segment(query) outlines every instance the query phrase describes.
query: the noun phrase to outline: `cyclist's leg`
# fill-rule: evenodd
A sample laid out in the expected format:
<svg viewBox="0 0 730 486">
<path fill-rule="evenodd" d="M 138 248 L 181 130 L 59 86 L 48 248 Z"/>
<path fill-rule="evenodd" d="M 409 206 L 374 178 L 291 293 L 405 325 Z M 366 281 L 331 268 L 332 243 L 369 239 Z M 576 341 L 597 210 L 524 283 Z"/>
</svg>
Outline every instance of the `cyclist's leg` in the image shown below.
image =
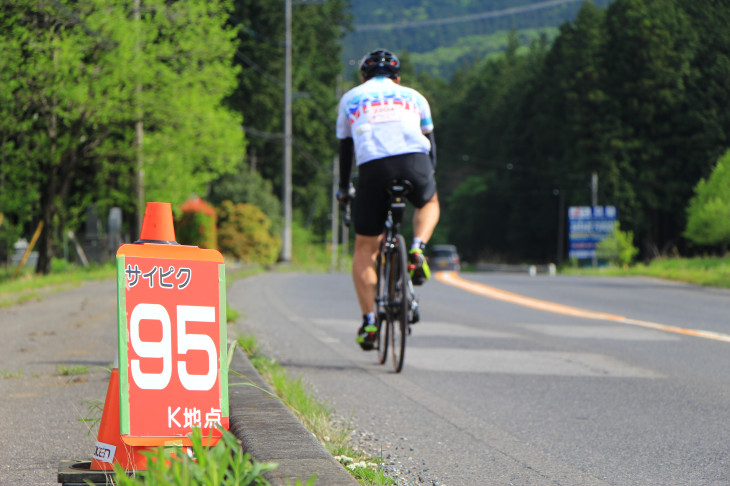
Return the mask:
<svg viewBox="0 0 730 486">
<path fill-rule="evenodd" d="M 413 186 L 413 190 L 407 197 L 414 207 L 413 224 L 414 238 L 418 238 L 425 243 L 429 241 L 439 220 L 440 214 L 440 208 L 433 168 L 427 154 L 415 153 L 405 155 L 399 161 L 396 169 L 398 177 L 409 180 Z"/>
<path fill-rule="evenodd" d="M 375 340 L 376 318 L 373 313 L 373 305 L 375 297 L 375 286 L 377 282 L 375 263 L 379 247 L 379 242 L 387 211 L 388 197 L 382 190 L 381 185 L 383 164 L 379 159 L 364 164 L 359 167 L 359 175 L 357 191 L 354 208 L 354 216 L 353 220 L 356 234 L 353 258 L 353 281 L 360 308 L 364 317 L 363 324 L 358 331 L 358 341 L 364 349 L 371 349 Z"/>
<path fill-rule="evenodd" d="M 430 278 L 430 270 L 426 259 L 423 253 L 423 249 L 431 237 L 439 220 L 440 214 L 440 207 L 437 194 L 433 168 L 428 157 L 424 154 L 414 154 L 407 168 L 410 173 L 409 177 L 415 188 L 408 198 L 415 207 L 413 218 L 414 241 L 409 254 L 409 271 L 414 285 L 420 285 Z"/>
<path fill-rule="evenodd" d="M 414 209 L 413 220 L 413 224 L 414 238 L 420 239 L 424 244 L 429 241 L 436 227 L 440 217 L 440 206 L 437 195 L 435 192 L 433 196 L 423 207 Z"/>
<path fill-rule="evenodd" d="M 375 267 L 375 263 L 379 247 L 380 236 L 368 236 L 356 234 L 353 261 L 353 280 L 360 307 L 362 311 L 363 315 L 372 312 L 375 295 L 375 287 L 377 279 Z"/>
</svg>

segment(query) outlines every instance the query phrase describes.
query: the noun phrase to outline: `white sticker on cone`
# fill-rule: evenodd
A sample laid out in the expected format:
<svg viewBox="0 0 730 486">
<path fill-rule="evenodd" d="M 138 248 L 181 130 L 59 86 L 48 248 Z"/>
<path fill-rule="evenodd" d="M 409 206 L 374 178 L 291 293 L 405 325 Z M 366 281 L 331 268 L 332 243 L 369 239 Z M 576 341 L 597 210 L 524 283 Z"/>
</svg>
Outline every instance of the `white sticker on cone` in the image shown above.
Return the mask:
<svg viewBox="0 0 730 486">
<path fill-rule="evenodd" d="M 97 441 L 93 458 L 97 460 L 102 462 L 113 463 L 114 458 L 116 450 L 116 446 Z"/>
</svg>

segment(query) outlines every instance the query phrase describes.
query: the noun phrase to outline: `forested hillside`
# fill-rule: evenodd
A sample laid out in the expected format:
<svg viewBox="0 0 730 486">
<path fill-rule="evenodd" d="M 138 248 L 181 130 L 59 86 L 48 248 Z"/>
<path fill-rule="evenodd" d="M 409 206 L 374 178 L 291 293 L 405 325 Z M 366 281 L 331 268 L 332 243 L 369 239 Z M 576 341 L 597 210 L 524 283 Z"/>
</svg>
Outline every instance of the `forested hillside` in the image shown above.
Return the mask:
<svg viewBox="0 0 730 486">
<path fill-rule="evenodd" d="M 416 72 L 426 72 L 433 75 L 448 77 L 458 68 L 505 50 L 509 31 L 516 30 L 524 46 L 544 32 L 550 39 L 556 35 L 558 26 L 566 21 L 574 19 L 583 0 L 427 0 L 423 1 L 395 0 L 386 3 L 376 0 L 359 0 L 352 2 L 353 32 L 346 37 L 343 52 L 343 60 L 346 64 L 358 61 L 368 49 L 383 47 L 399 53 L 407 51 L 416 66 Z M 611 0 L 594 0 L 596 7 L 605 7 Z"/>
<path fill-rule="evenodd" d="M 730 32 L 727 28 L 730 11 L 723 2 L 688 0 L 615 0 L 604 10 L 585 2 L 575 20 L 562 25 L 553 45 L 533 44 L 526 55 L 517 55 L 518 39 L 514 37 L 504 56 L 464 68 L 449 83 L 423 77 L 418 80 L 434 101 L 439 157 L 439 179 L 444 205 L 442 236 L 461 247 L 468 259 L 495 259 L 547 261 L 564 258 L 565 212 L 566 205 L 591 205 L 591 173 L 598 173 L 598 203 L 617 206 L 622 229 L 632 231 L 643 258 L 708 250 L 689 245 L 683 236 L 688 202 L 699 179 L 709 175 L 719 156 L 730 146 Z"/>
</svg>

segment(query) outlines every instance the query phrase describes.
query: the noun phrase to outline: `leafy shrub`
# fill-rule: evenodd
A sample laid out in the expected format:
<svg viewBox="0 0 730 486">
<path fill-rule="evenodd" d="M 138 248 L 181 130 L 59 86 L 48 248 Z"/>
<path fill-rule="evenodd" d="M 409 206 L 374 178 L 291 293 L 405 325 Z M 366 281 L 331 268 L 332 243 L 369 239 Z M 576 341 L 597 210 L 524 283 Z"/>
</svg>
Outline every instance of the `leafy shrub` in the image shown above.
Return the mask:
<svg viewBox="0 0 730 486">
<path fill-rule="evenodd" d="M 700 179 L 694 190 L 695 194 L 690 201 L 687 211 L 688 220 L 684 236 L 699 245 L 720 245 L 725 251 L 730 241 L 730 193 L 728 189 L 730 185 L 730 150 L 728 150 L 718 161 L 708 179 Z"/>
<path fill-rule="evenodd" d="M 227 174 L 211 185 L 207 198 L 215 207 L 220 207 L 224 201 L 228 200 L 234 203 L 249 203 L 258 207 L 271 219 L 272 234 L 279 234 L 283 228 L 282 205 L 278 197 L 274 194 L 273 185 L 271 181 L 261 176 L 259 172 L 242 167 L 232 174 Z"/>
<path fill-rule="evenodd" d="M 599 242 L 596 249 L 598 258 L 618 265 L 625 266 L 630 265 L 638 254 L 639 250 L 633 245 L 633 232 L 630 231 L 626 232 L 620 230 L 619 222 L 616 222 L 612 233 L 605 239 Z"/>
<path fill-rule="evenodd" d="M 217 249 L 216 216 L 216 211 L 211 205 L 199 198 L 195 197 L 188 200 L 180 206 L 181 215 L 176 223 L 175 229 L 177 241 L 182 244 L 197 246 L 201 248 Z"/>
<path fill-rule="evenodd" d="M 272 234 L 270 220 L 262 210 L 253 204 L 243 203 L 235 204 L 228 200 L 223 202 L 218 212 L 219 221 L 218 240 L 218 245 L 221 252 L 231 256 L 243 262 L 269 265 L 276 261 L 282 246 L 281 238 Z"/>
</svg>

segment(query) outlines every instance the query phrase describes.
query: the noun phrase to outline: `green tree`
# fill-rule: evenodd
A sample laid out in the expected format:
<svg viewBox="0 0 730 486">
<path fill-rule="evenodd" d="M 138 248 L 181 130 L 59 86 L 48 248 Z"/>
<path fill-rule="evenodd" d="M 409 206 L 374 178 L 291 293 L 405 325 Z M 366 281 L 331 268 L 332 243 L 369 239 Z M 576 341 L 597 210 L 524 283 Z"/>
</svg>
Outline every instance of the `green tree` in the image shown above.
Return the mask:
<svg viewBox="0 0 730 486">
<path fill-rule="evenodd" d="M 639 236 L 644 256 L 656 256 L 669 246 L 676 244 L 683 226 L 682 213 L 695 182 L 705 161 L 686 159 L 686 152 L 677 150 L 678 130 L 683 130 L 686 125 L 688 111 L 686 87 L 691 76 L 690 69 L 697 37 L 684 11 L 680 9 L 676 1 L 654 0 L 616 0 L 606 10 L 607 39 L 605 45 L 604 61 L 607 77 L 605 89 L 611 98 L 611 115 L 621 124 L 610 141 L 608 156 L 619 162 L 624 172 L 619 175 L 633 187 L 632 193 L 627 193 L 632 199 L 615 201 L 620 213 Z"/>
<path fill-rule="evenodd" d="M 687 118 L 682 137 L 677 137 L 676 141 L 684 145 L 677 149 L 686 154 L 686 159 L 700 162 L 700 176 L 705 177 L 712 171 L 713 164 L 725 151 L 730 144 L 730 112 L 727 108 L 730 104 L 730 91 L 727 80 L 730 79 L 730 31 L 727 27 L 730 23 L 730 9 L 725 2 L 707 2 L 691 0 L 679 0 L 680 4 L 688 15 L 694 31 L 697 35 L 695 55 L 692 60 L 690 69 L 691 75 L 687 87 Z"/>
<path fill-rule="evenodd" d="M 235 49 L 232 30 L 226 26 L 228 2 L 199 0 L 171 3 L 160 0 L 141 1 L 139 21 L 129 5 L 103 0 L 36 2 L 28 0 L 12 0 L 0 6 L 0 22 L 5 28 L 0 36 L 1 66 L 0 149 L 3 210 L 15 226 L 43 220 L 45 229 L 39 244 L 40 255 L 37 272 L 48 272 L 55 245 L 68 228 L 77 229 L 87 206 L 93 201 L 103 211 L 113 205 L 122 207 L 128 214 L 133 213 L 136 164 L 135 122 L 141 119 L 144 124 L 144 166 L 146 199 L 167 200 L 177 205 L 193 193 L 204 193 L 207 183 L 223 172 L 230 172 L 242 158 L 244 146 L 239 117 L 222 108 L 220 102 L 232 89 L 236 71 L 229 63 Z"/>
<path fill-rule="evenodd" d="M 730 149 L 723 156 L 719 158 L 715 167 L 709 177 L 698 182 L 694 190 L 694 195 L 691 199 L 687 211 L 687 225 L 684 235 L 694 243 L 700 245 L 720 246 L 725 253 L 730 242 L 730 191 Z"/>
<path fill-rule="evenodd" d="M 437 175 L 444 216 L 469 210 L 484 216 L 474 221 L 484 229 L 481 237 L 459 243 L 467 259 L 487 252 L 505 258 L 514 258 L 521 254 L 537 259 L 542 259 L 554 254 L 554 223 L 553 184 L 546 180 L 538 160 L 524 146 L 526 137 L 525 118 L 532 109 L 525 94 L 539 89 L 534 85 L 537 73 L 544 62 L 546 45 L 538 41 L 524 51 L 514 31 L 504 56 L 496 59 L 489 58 L 473 69 L 464 70 L 454 78 L 448 100 L 440 95 L 435 98 L 437 104 L 448 103 L 448 109 L 436 108 L 444 116 L 436 127 L 439 146 L 439 168 Z M 468 200 L 469 187 L 477 180 L 485 181 L 489 190 L 484 198 L 475 194 L 473 202 Z M 464 223 L 461 217 L 451 225 L 445 216 L 440 224 L 446 224 L 450 232 Z M 468 181 L 464 188 L 459 187 L 460 181 Z"/>
<path fill-rule="evenodd" d="M 114 76 L 115 67 L 108 57 L 112 45 L 97 32 L 82 22 L 62 5 L 15 0 L 0 7 L 0 23 L 6 27 L 0 41 L 3 54 L 0 84 L 3 100 L 0 116 L 4 121 L 2 128 L 2 166 L 5 200 L 8 204 L 9 215 L 15 224 L 22 225 L 31 221 L 44 223 L 44 230 L 39 241 L 39 272 L 49 271 L 54 236 L 62 232 L 68 220 L 81 212 L 67 209 L 68 199 L 79 200 L 75 193 L 80 183 L 88 181 L 87 175 L 97 172 L 100 161 L 96 154 L 111 138 L 109 123 L 125 123 L 121 111 L 106 113 L 103 104 L 108 101 L 119 106 L 122 98 L 116 88 L 104 80 Z M 86 194 L 95 193 L 92 186 Z"/>
<path fill-rule="evenodd" d="M 208 184 L 222 174 L 232 173 L 243 158 L 245 143 L 240 129 L 241 117 L 222 105 L 222 100 L 234 90 L 236 70 L 230 65 L 235 51 L 235 30 L 227 24 L 231 2 L 198 0 L 182 2 L 166 2 L 162 0 L 146 0 L 142 6 L 149 16 L 144 16 L 145 36 L 141 60 L 148 66 L 143 74 L 145 82 L 142 87 L 141 102 L 144 111 L 143 120 L 147 128 L 144 143 L 145 169 L 145 190 L 148 199 L 169 201 L 176 205 L 192 195 L 205 193 Z"/>
<path fill-rule="evenodd" d="M 292 10 L 292 48 L 293 52 L 292 75 L 293 96 L 292 117 L 294 146 L 292 168 L 294 218 L 302 221 L 311 219 L 323 237 L 329 226 L 330 190 L 332 175 L 332 164 L 336 146 L 334 132 L 337 80 L 342 68 L 339 62 L 341 42 L 348 19 L 345 12 L 346 0 L 330 0 L 295 5 Z M 244 128 L 250 140 L 247 152 L 248 167 L 239 167 L 239 172 L 248 173 L 253 170 L 272 182 L 275 194 L 282 195 L 283 183 L 284 51 L 284 3 L 265 0 L 236 0 L 231 22 L 238 28 L 238 47 L 234 59 L 241 68 L 236 90 L 228 99 L 229 106 L 245 115 Z"/>
</svg>

